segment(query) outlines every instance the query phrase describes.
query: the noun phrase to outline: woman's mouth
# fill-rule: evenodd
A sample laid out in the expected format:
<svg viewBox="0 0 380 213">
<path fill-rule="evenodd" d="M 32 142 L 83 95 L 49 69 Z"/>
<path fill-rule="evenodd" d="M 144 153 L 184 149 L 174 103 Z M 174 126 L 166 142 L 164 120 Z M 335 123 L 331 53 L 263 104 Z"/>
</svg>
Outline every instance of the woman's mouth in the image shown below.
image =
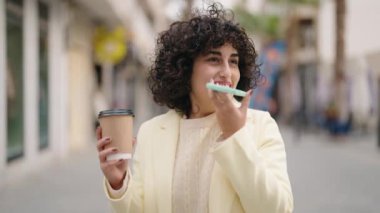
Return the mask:
<svg viewBox="0 0 380 213">
<path fill-rule="evenodd" d="M 231 88 L 232 87 L 232 83 L 227 81 L 214 81 L 213 83 L 217 85 L 229 87 Z"/>
</svg>

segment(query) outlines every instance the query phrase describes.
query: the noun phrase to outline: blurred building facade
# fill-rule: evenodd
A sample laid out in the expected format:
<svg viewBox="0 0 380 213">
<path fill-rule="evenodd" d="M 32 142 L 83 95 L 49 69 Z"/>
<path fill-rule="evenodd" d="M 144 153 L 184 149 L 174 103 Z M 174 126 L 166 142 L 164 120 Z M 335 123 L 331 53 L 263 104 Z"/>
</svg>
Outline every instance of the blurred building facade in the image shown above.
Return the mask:
<svg viewBox="0 0 380 213">
<path fill-rule="evenodd" d="M 333 132 L 338 128 L 341 133 L 346 133 L 351 130 L 357 130 L 367 132 L 374 132 L 378 115 L 377 96 L 379 70 L 370 58 L 380 52 L 380 46 L 376 39 L 380 33 L 373 23 L 380 21 L 380 15 L 376 12 L 380 7 L 379 1 L 373 0 L 358 1 L 352 0 L 346 0 L 346 28 L 344 36 L 346 49 L 345 58 L 344 80 L 338 85 L 334 78 L 335 74 L 334 66 L 336 54 L 336 1 L 332 0 L 320 1 L 318 5 L 300 5 L 295 7 L 290 11 L 288 28 L 295 28 L 292 35 L 287 35 L 289 64 L 288 68 L 295 71 L 299 87 L 299 108 L 294 111 L 300 119 L 303 126 L 310 124 L 322 125 L 331 130 L 329 120 L 333 119 Z"/>
<path fill-rule="evenodd" d="M 346 67 L 345 71 L 346 77 L 346 96 L 344 102 L 348 108 L 343 110 L 347 117 L 351 116 L 354 129 L 364 127 L 367 131 L 374 132 L 378 113 L 378 82 L 380 70 L 374 58 L 379 58 L 380 48 L 380 44 L 377 40 L 380 35 L 380 30 L 376 25 L 380 20 L 380 13 L 378 13 L 380 6 L 380 2 L 376 0 L 366 0 L 360 1 L 350 0 L 346 0 L 346 31 L 345 35 L 346 55 Z M 321 1 L 318 19 L 318 49 L 320 53 L 319 76 L 322 85 L 317 86 L 319 103 L 323 106 L 328 105 L 329 95 L 328 86 L 332 80 L 336 46 L 335 45 L 335 1 L 330 0 L 326 1 Z"/>
<path fill-rule="evenodd" d="M 283 107 L 281 115 L 287 119 L 291 118 L 296 119 L 296 123 L 304 125 L 310 124 L 315 118 L 316 107 L 315 94 L 315 89 L 317 85 L 317 78 L 319 58 L 318 43 L 318 39 L 317 35 L 318 29 L 318 8 L 310 5 L 299 5 L 291 8 L 288 12 L 286 27 L 286 33 L 285 37 L 287 44 L 287 50 L 285 67 L 284 71 L 286 72 L 282 77 L 280 86 L 280 90 L 285 90 L 290 92 L 288 93 L 283 93 L 280 97 L 280 105 Z"/>
<path fill-rule="evenodd" d="M 380 20 L 380 14 L 376 11 L 380 10 L 380 2 L 376 0 L 368 0 L 360 1 L 346 0 L 346 22 L 345 41 L 346 50 L 345 79 L 341 86 L 334 85 L 334 70 L 336 42 L 336 19 L 335 0 L 306 1 L 298 0 L 279 1 L 275 0 L 247 0 L 241 4 L 255 15 L 273 15 L 281 17 L 280 28 L 284 35 L 280 40 L 286 41 L 286 49 L 283 72 L 279 72 L 278 92 L 270 93 L 278 99 L 277 108 L 280 112 L 280 118 L 287 120 L 297 119 L 304 127 L 324 124 L 331 111 L 344 123 L 350 123 L 354 129 L 364 127 L 365 131 L 373 132 L 375 130 L 378 111 L 378 88 L 379 71 L 380 43 L 376 41 L 380 34 L 379 30 L 375 26 Z M 268 44 L 265 44 L 265 39 L 258 38 L 260 53 L 265 55 Z M 333 109 L 338 101 L 339 109 Z M 336 94 L 336 90 L 341 90 L 340 95 Z"/>
<path fill-rule="evenodd" d="M 82 149 L 95 142 L 94 128 L 98 111 L 107 108 L 130 108 L 136 112 L 135 126 L 138 127 L 140 123 L 163 110 L 154 105 L 146 88 L 145 77 L 150 62 L 149 57 L 153 50 L 156 31 L 165 27 L 165 19 L 157 18 L 161 5 L 154 1 L 154 6 L 147 0 L 145 6 L 138 1 L 108 0 L 0 0 L 0 143 L 0 185 L 52 161 L 63 159 L 69 152 Z M 126 32 L 125 41 L 128 53 L 117 63 L 99 61 L 95 56 L 94 35 L 99 26 L 110 30 L 120 27 Z M 149 12 L 153 17 L 153 21 L 149 19 Z"/>
</svg>

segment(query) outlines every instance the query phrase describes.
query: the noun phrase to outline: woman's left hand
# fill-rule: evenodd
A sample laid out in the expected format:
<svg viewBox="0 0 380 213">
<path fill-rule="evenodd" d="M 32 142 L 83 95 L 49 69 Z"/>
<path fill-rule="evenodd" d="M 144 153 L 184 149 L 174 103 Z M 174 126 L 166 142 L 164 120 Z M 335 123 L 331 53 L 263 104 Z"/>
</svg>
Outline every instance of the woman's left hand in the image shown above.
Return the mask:
<svg viewBox="0 0 380 213">
<path fill-rule="evenodd" d="M 232 135 L 244 126 L 246 121 L 246 116 L 252 92 L 252 90 L 248 90 L 246 95 L 241 102 L 241 106 L 238 108 L 234 105 L 234 101 L 232 96 L 226 93 L 214 91 L 210 91 L 209 93 L 215 108 L 215 112 L 217 117 L 218 122 L 222 132 L 222 139 L 226 139 Z"/>
</svg>

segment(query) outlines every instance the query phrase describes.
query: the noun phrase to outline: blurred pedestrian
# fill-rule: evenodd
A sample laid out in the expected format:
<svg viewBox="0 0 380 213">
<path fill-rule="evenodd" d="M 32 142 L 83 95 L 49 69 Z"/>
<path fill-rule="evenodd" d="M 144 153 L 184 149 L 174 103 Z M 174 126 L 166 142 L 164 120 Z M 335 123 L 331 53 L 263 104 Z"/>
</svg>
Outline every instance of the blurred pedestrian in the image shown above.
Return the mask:
<svg viewBox="0 0 380 213">
<path fill-rule="evenodd" d="M 105 176 L 105 192 L 115 212 L 207 212 L 214 213 L 261 212 L 265 213 L 274 212 L 284 213 L 293 211 L 293 199 L 287 171 L 286 156 L 283 140 L 276 123 L 267 112 L 248 109 L 248 104 L 252 93 L 250 89 L 254 87 L 261 76 L 256 62 L 257 56 L 252 41 L 241 27 L 232 20 L 232 12 L 223 9 L 221 5 L 214 3 L 204 11 L 194 11 L 189 21 L 180 21 L 172 23 L 169 29 L 161 33 L 157 41 L 156 57 L 149 73 L 148 82 L 155 101 L 160 104 L 168 106 L 171 110 L 146 122 L 140 127 L 131 172 L 126 161 L 106 161 L 106 156 L 115 152 L 113 148 L 104 148 L 111 140 L 102 135 L 101 129 L 97 129 L 100 165 Z M 248 91 L 246 96 L 241 100 L 236 99 L 230 94 L 208 90 L 205 85 L 211 81 L 226 86 Z"/>
</svg>

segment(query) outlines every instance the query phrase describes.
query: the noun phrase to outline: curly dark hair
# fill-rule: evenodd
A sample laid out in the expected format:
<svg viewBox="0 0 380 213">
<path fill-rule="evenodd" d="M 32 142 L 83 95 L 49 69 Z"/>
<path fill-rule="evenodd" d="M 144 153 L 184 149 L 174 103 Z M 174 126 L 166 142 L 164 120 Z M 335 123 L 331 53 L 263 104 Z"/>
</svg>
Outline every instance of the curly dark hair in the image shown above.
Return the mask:
<svg viewBox="0 0 380 213">
<path fill-rule="evenodd" d="M 148 84 L 153 96 L 155 102 L 161 105 L 165 105 L 170 108 L 189 116 L 191 109 L 190 93 L 191 89 L 191 78 L 194 59 L 201 54 L 205 53 L 211 49 L 220 47 L 226 43 L 230 43 L 238 52 L 239 58 L 238 66 L 240 71 L 240 79 L 236 88 L 246 91 L 257 86 L 258 81 L 261 76 L 259 69 L 259 65 L 256 63 L 257 55 L 253 42 L 248 36 L 245 31 L 238 23 L 234 22 L 234 16 L 232 11 L 228 10 L 224 10 L 222 5 L 218 3 L 214 3 L 207 7 L 205 14 L 198 10 L 193 12 L 189 21 L 177 21 L 170 25 L 169 29 L 160 33 L 157 42 L 155 56 L 155 60 L 149 71 L 148 78 Z M 236 97 L 234 98 L 242 100 Z"/>
</svg>

